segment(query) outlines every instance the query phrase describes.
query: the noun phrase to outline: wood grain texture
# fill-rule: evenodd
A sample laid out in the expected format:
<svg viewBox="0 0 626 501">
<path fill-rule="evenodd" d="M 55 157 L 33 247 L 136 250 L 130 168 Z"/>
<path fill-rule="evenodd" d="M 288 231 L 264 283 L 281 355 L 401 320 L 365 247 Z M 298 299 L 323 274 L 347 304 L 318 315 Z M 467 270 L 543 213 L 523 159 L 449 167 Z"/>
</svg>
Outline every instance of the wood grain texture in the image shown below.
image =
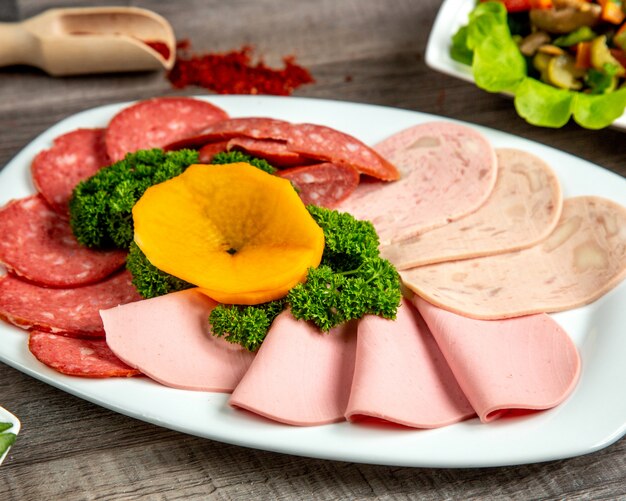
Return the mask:
<svg viewBox="0 0 626 501">
<path fill-rule="evenodd" d="M 626 440 L 621 440 L 604 450 L 582 457 L 548 463 L 498 468 L 462 469 L 398 468 L 317 460 L 236 447 L 177 433 L 122 416 L 48 386 L 0 363 L 0 403 L 20 417 L 24 427 L 0 474 L 0 499 L 10 501 L 56 499 L 70 500 L 312 499 L 318 500 L 355 499 L 407 500 L 412 499 L 626 499 Z M 235 49 L 250 42 L 269 64 L 279 64 L 283 56 L 292 54 L 313 72 L 317 83 L 302 88 L 295 95 L 344 100 L 405 108 L 456 118 L 502 130 L 562 149 L 626 176 L 625 134 L 614 130 L 590 132 L 571 124 L 557 131 L 532 127 L 517 117 L 509 99 L 482 92 L 471 85 L 431 71 L 423 61 L 427 38 L 440 3 L 434 0 L 381 2 L 377 0 L 326 0 L 291 2 L 287 0 L 183 0 L 176 2 L 141 0 L 105 2 L 109 5 L 133 5 L 152 9 L 170 19 L 178 38 L 189 38 L 198 51 Z M 154 96 L 204 93 L 200 89 L 172 90 L 162 73 L 106 75 L 52 79 L 34 68 L 0 68 L 0 166 L 6 164 L 25 144 L 61 119 L 93 106 Z M 22 17 L 28 17 L 51 7 L 78 5 L 74 0 L 22 0 L 17 3 Z M 85 0 L 80 5 L 98 4 L 95 0 Z"/>
</svg>

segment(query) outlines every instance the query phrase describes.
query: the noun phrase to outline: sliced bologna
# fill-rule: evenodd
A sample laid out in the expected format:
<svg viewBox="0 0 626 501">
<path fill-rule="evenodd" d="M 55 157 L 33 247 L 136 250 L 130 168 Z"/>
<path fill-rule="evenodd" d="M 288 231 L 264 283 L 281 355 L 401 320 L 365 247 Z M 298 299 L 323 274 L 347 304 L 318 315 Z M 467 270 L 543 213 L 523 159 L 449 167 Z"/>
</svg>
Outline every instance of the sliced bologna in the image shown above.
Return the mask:
<svg viewBox="0 0 626 501">
<path fill-rule="evenodd" d="M 329 208 L 335 207 L 355 190 L 359 183 L 359 175 L 356 170 L 349 166 L 325 162 L 320 164 L 289 168 L 277 172 L 278 176 L 288 179 L 296 189 L 301 199 L 305 205 L 311 204 Z"/>
<path fill-rule="evenodd" d="M 196 136 L 168 145 L 165 149 L 172 150 L 184 148 L 198 148 L 208 143 L 239 138 L 249 138 L 259 140 L 271 140 L 286 144 L 286 150 L 276 145 L 282 155 L 291 152 L 318 161 L 325 161 L 352 167 L 361 173 L 386 181 L 398 179 L 399 173 L 395 166 L 374 150 L 352 136 L 326 126 L 310 124 L 292 124 L 282 120 L 260 117 L 244 117 L 231 119 L 213 124 Z"/>
<path fill-rule="evenodd" d="M 232 391 L 245 373 L 254 357 L 253 353 L 210 334 L 208 316 L 217 303 L 195 290 L 187 290 L 101 311 L 108 345 L 117 356 L 149 377 L 167 386 L 189 390 L 227 392 Z"/>
<path fill-rule="evenodd" d="M 42 363 L 61 373 L 68 375 L 95 378 L 118 377 L 127 377 L 139 375 L 139 371 L 130 367 L 117 358 L 103 339 L 89 339 L 73 338 L 40 331 L 31 331 L 29 339 L 29 350 Z"/>
<path fill-rule="evenodd" d="M 548 238 L 535 246 L 517 252 L 430 265 L 399 272 L 406 286 L 431 303 L 456 313 L 479 319 L 501 319 L 536 313 L 563 311 L 590 303 L 617 285 L 626 275 L 626 209 L 611 201 L 597 197 L 588 196 L 565 199 L 560 222 Z"/>
<path fill-rule="evenodd" d="M 434 122 L 415 126 L 393 135 L 375 147 L 378 152 L 398 167 L 402 177 L 397 181 L 383 185 L 379 183 L 361 183 L 355 192 L 336 209 L 353 214 L 358 219 L 370 220 L 374 225 L 383 244 L 402 240 L 461 218 L 477 210 L 489 197 L 496 181 L 497 165 L 495 150 L 480 133 L 471 128 L 455 123 Z"/>
<path fill-rule="evenodd" d="M 488 200 L 476 211 L 460 219 L 412 238 L 381 247 L 381 255 L 401 270 L 433 263 L 509 252 L 534 245 L 549 235 L 558 222 L 562 207 L 562 194 L 557 177 L 547 164 L 532 154 L 512 149 L 498 149 L 497 153 L 498 169 L 496 184 Z"/>
<path fill-rule="evenodd" d="M 105 251 L 92 250 L 80 245 L 74 237 L 68 221 L 50 208 L 39 194 L 25 198 L 11 201 L 0 210 L 0 260 L 8 270 L 37 284 L 56 287 L 71 287 L 96 282 L 106 277 L 124 265 L 126 252 L 121 250 Z"/>
<path fill-rule="evenodd" d="M 488 422 L 511 410 L 539 410 L 553 407 L 561 403 L 572 391 L 578 379 L 580 371 L 580 359 L 576 347 L 560 326 L 546 314 L 540 314 L 511 319 L 495 321 L 476 320 L 463 317 L 436 307 L 415 296 L 414 301 L 433 334 L 460 386 L 483 422 Z"/>
<path fill-rule="evenodd" d="M 414 306 L 407 300 L 403 300 L 394 322 L 375 316 L 366 316 L 359 323 L 354 377 L 346 417 L 352 421 L 361 421 L 369 417 L 418 428 L 432 428 L 444 426 L 472 417 L 476 414 L 461 389 L 428 328 Z"/>
<path fill-rule="evenodd" d="M 276 318 L 247 373 L 232 394 L 229 403 L 235 407 L 242 408 L 276 421 L 292 425 L 305 426 L 319 425 L 343 420 L 349 397 L 354 367 L 356 342 L 356 322 L 344 324 L 324 334 L 308 323 L 295 320 L 287 310 Z"/>
<path fill-rule="evenodd" d="M 68 204 L 74 188 L 79 182 L 92 176 L 101 168 L 109 164 L 109 160 L 104 143 L 104 129 L 80 129 L 67 133 L 55 139 L 51 148 L 40 152 L 34 159 L 31 166 L 32 177 L 36 188 L 55 211 L 67 217 L 69 216 Z"/>
<path fill-rule="evenodd" d="M 124 270 L 101 282 L 91 285 L 67 289 L 41 287 L 19 279 L 11 275 L 7 275 L 0 279 L 0 318 L 25 329 L 33 329 L 72 336 L 95 337 L 104 336 L 103 326 L 99 314 L 99 310 L 135 301 L 141 299 L 131 282 L 131 276 Z"/>
<path fill-rule="evenodd" d="M 168 144 L 197 134 L 212 123 L 228 118 L 226 112 L 220 108 L 210 103 L 192 98 L 180 97 L 160 97 L 141 101 L 124 109 L 113 117 L 106 130 L 105 137 L 106 148 L 108 155 L 113 162 L 123 159 L 126 154 L 142 149 L 161 148 Z"/>
</svg>

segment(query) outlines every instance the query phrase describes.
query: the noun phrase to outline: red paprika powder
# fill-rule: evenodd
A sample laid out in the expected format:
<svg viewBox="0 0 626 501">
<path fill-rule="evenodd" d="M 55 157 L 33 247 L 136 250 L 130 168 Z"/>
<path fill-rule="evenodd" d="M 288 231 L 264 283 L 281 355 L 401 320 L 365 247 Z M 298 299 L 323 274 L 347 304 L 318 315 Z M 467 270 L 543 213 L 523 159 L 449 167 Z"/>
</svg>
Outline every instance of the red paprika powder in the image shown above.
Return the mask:
<svg viewBox="0 0 626 501">
<path fill-rule="evenodd" d="M 213 91 L 220 94 L 257 94 L 290 95 L 292 91 L 302 85 L 315 82 L 308 69 L 296 64 L 294 56 L 283 57 L 284 68 L 280 69 L 269 68 L 261 59 L 255 65 L 252 61 L 253 47 L 245 46 L 238 50 L 222 53 L 193 54 L 188 55 L 189 42 L 185 40 L 177 44 L 178 52 L 174 68 L 166 75 L 175 88 L 182 88 L 192 85 L 199 86 Z"/>
</svg>

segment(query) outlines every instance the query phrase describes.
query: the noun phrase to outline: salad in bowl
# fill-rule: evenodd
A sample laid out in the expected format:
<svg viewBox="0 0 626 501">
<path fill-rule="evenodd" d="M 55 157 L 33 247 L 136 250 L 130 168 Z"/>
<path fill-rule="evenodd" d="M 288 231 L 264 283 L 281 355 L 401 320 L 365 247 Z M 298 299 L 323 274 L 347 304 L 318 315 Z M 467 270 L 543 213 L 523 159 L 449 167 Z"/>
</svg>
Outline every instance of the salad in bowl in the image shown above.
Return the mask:
<svg viewBox="0 0 626 501">
<path fill-rule="evenodd" d="M 492 92 L 513 93 L 516 112 L 531 124 L 546 127 L 562 127 L 572 118 L 583 127 L 597 129 L 606 127 L 623 114 L 626 107 L 626 5 L 617 0 L 505 0 L 497 1 L 479 2 L 470 13 L 468 22 L 453 35 L 449 54 L 454 60 L 471 66 L 475 82 L 480 88 Z"/>
</svg>

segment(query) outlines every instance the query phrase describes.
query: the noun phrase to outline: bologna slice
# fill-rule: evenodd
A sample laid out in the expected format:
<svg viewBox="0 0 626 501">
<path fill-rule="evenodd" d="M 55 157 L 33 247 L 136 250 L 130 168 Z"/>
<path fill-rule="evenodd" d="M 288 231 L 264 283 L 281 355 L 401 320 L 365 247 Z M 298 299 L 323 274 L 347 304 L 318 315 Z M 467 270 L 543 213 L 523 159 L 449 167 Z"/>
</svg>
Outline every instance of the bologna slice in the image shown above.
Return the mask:
<svg viewBox="0 0 626 501">
<path fill-rule="evenodd" d="M 326 126 L 310 124 L 294 124 L 282 120 L 260 117 L 243 117 L 222 121 L 209 126 L 199 135 L 168 145 L 166 149 L 172 150 L 184 148 L 198 148 L 208 143 L 243 137 L 261 140 L 271 140 L 285 143 L 288 151 L 314 160 L 334 163 L 354 167 L 358 172 L 386 181 L 398 179 L 399 173 L 395 166 L 374 150 L 352 136 Z"/>
<path fill-rule="evenodd" d="M 0 318 L 22 328 L 82 337 L 103 337 L 104 332 L 99 310 L 135 301 L 141 299 L 132 284 L 130 274 L 123 271 L 99 283 L 70 289 L 48 288 L 38 286 L 10 275 L 7 275 L 0 279 Z"/>
<path fill-rule="evenodd" d="M 586 196 L 565 199 L 560 221 L 549 237 L 537 245 L 516 252 L 465 260 L 429 265 L 399 272 L 406 286 L 431 303 L 456 313 L 479 319 L 500 319 L 536 313 L 563 311 L 588 304 L 615 287 L 626 275 L 626 209 L 611 201 L 597 197 Z"/>
<path fill-rule="evenodd" d="M 127 377 L 139 375 L 139 371 L 127 365 L 117 358 L 103 339 L 89 339 L 73 338 L 40 331 L 31 331 L 29 339 L 29 350 L 40 362 L 57 371 L 66 375 L 96 378 L 119 377 Z"/>
<path fill-rule="evenodd" d="M 108 155 L 113 162 L 123 159 L 126 154 L 142 149 L 161 148 L 168 144 L 196 135 L 210 124 L 228 118 L 226 112 L 220 108 L 210 103 L 192 98 L 180 97 L 160 97 L 141 101 L 124 109 L 112 118 L 106 130 L 105 137 L 106 148 Z"/>
<path fill-rule="evenodd" d="M 359 421 L 369 418 L 381 419 L 411 427 L 432 428 L 448 425 L 474 416 L 475 412 L 462 391 L 428 328 L 414 306 L 407 300 L 403 300 L 394 322 L 375 316 L 366 316 L 359 322 L 355 369 L 351 393 L 346 415 L 350 421 Z"/>
<path fill-rule="evenodd" d="M 478 210 L 463 218 L 409 239 L 382 247 L 381 255 L 393 263 L 400 270 L 433 263 L 509 252 L 534 245 L 549 235 L 558 222 L 562 207 L 562 193 L 557 177 L 547 164 L 532 154 L 512 149 L 497 149 L 498 171 L 496 184 L 489 198 Z"/>
<path fill-rule="evenodd" d="M 383 244 L 399 241 L 443 225 L 472 213 L 484 203 L 492 192 L 496 180 L 497 166 L 495 151 L 486 138 L 472 128 L 454 123 L 435 122 L 418 125 L 402 131 L 388 138 L 375 147 L 378 152 L 398 167 L 402 177 L 397 181 L 383 185 L 379 183 L 361 183 L 355 192 L 336 209 L 351 213 L 358 219 L 370 220 L 374 225 Z"/>
<path fill-rule="evenodd" d="M 122 267 L 125 261 L 126 252 L 121 250 L 105 251 L 92 250 L 80 245 L 73 235 L 68 221 L 50 208 L 39 194 L 25 198 L 11 201 L 0 210 L 0 261 L 12 272 L 31 281 L 41 285 L 57 287 L 72 287 L 100 281 Z"/>
<path fill-rule="evenodd" d="M 415 296 L 414 301 L 433 334 L 460 386 L 483 422 L 488 422 L 511 410 L 539 410 L 551 408 L 561 403 L 572 391 L 578 379 L 580 371 L 580 359 L 577 349 L 563 329 L 546 314 L 531 315 L 512 319 L 491 321 L 471 319 L 438 308 Z"/>
<path fill-rule="evenodd" d="M 296 189 L 301 199 L 305 205 L 311 204 L 329 208 L 334 207 L 349 196 L 357 187 L 359 183 L 359 175 L 356 170 L 349 166 L 326 162 L 320 164 L 288 168 L 277 172 L 278 176 L 288 179 Z"/>
<path fill-rule="evenodd" d="M 323 333 L 307 322 L 294 320 L 289 311 L 285 311 L 276 318 L 247 373 L 232 394 L 229 403 L 235 407 L 242 408 L 278 422 L 301 426 L 319 425 L 343 420 L 349 398 L 354 368 L 356 341 L 356 322 L 351 322 L 335 328 L 328 333 Z"/>
<path fill-rule="evenodd" d="M 101 316 L 105 327 L 107 344 L 120 359 L 156 381 L 167 386 L 189 390 L 231 392 L 246 372 L 254 357 L 253 353 L 210 334 L 208 317 L 217 303 L 195 290 L 187 290 L 101 311 Z"/>
<path fill-rule="evenodd" d="M 80 129 L 67 133 L 55 139 L 51 148 L 40 152 L 34 159 L 31 166 L 31 170 L 34 184 L 38 191 L 55 211 L 67 217 L 69 216 L 68 204 L 74 188 L 79 182 L 92 176 L 101 168 L 109 164 L 109 160 L 104 143 L 104 129 Z"/>
</svg>

